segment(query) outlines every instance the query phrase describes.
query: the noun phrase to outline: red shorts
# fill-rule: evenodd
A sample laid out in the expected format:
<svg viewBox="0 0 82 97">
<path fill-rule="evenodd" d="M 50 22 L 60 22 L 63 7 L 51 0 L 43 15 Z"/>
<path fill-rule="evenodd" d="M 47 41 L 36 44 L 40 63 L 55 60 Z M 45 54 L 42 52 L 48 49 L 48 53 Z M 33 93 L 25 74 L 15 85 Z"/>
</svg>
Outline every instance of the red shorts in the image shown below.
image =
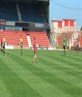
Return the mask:
<svg viewBox="0 0 82 97">
<path fill-rule="evenodd" d="M 34 54 L 36 54 L 36 49 L 34 49 Z"/>
</svg>

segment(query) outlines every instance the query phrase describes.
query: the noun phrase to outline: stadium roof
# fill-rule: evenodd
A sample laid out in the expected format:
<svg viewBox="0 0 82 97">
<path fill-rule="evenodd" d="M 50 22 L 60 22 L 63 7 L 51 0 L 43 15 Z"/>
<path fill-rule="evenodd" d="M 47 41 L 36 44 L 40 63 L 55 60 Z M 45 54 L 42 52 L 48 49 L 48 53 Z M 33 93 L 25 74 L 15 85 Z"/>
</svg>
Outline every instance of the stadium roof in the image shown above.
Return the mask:
<svg viewBox="0 0 82 97">
<path fill-rule="evenodd" d="M 11 1 L 22 2 L 31 2 L 40 1 L 49 2 L 49 0 L 0 0 L 1 1 Z"/>
</svg>

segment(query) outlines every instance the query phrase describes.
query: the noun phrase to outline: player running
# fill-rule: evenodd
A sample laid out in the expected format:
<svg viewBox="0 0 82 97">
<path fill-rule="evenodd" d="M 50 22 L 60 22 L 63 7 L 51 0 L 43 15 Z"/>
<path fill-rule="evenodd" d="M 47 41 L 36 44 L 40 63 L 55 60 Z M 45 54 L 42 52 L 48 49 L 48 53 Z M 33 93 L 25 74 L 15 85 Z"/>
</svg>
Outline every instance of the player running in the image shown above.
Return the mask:
<svg viewBox="0 0 82 97">
<path fill-rule="evenodd" d="M 1 39 L 1 53 L 4 53 L 5 55 L 5 46 L 6 40 L 3 34 L 3 37 Z"/>
<path fill-rule="evenodd" d="M 21 55 L 23 55 L 22 49 L 23 45 L 23 43 L 22 34 L 20 37 L 20 42 L 19 43 L 21 50 Z"/>
<path fill-rule="evenodd" d="M 1 36 L 1 54 L 3 51 L 3 40 Z"/>
<path fill-rule="evenodd" d="M 34 36 L 34 40 L 33 49 L 33 63 L 36 62 L 38 62 L 38 59 L 36 55 L 36 49 L 37 51 L 36 42 L 36 38 Z"/>
</svg>

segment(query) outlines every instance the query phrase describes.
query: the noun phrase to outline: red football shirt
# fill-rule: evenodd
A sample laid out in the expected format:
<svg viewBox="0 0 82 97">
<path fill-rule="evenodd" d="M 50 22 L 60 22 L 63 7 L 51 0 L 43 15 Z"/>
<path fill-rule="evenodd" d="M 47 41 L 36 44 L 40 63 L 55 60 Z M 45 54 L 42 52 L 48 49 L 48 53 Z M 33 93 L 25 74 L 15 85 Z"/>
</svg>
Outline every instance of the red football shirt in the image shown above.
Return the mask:
<svg viewBox="0 0 82 97">
<path fill-rule="evenodd" d="M 3 43 L 3 39 L 1 37 L 1 43 Z"/>
<path fill-rule="evenodd" d="M 34 50 L 36 50 L 36 43 L 35 41 L 33 46 Z"/>
<path fill-rule="evenodd" d="M 36 42 L 35 41 L 33 45 L 34 55 L 36 52 Z"/>
</svg>

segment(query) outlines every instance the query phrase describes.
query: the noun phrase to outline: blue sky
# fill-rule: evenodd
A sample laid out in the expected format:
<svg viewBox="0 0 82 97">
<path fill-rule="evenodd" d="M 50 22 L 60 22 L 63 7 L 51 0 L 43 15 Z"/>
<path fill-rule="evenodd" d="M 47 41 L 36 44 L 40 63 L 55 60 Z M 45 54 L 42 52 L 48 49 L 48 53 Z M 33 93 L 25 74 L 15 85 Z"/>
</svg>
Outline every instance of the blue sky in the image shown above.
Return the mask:
<svg viewBox="0 0 82 97">
<path fill-rule="evenodd" d="M 75 19 L 77 23 L 77 27 L 78 27 L 82 26 L 82 0 L 50 0 L 50 20 L 55 19 L 67 19 L 65 18 L 70 19 Z"/>
</svg>

